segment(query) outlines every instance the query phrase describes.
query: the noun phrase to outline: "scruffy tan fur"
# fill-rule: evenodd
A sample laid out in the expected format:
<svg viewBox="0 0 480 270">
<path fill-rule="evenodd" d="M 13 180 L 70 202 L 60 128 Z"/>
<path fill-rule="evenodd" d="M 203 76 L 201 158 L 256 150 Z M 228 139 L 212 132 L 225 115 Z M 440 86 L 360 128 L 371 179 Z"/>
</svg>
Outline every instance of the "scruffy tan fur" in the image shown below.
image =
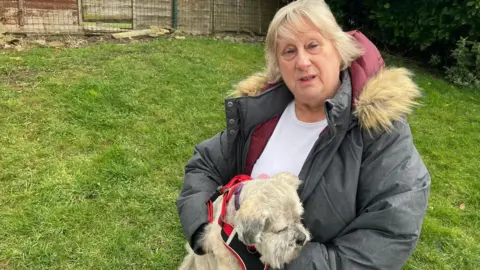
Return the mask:
<svg viewBox="0 0 480 270">
<path fill-rule="evenodd" d="M 401 121 L 404 116 L 411 113 L 413 107 L 418 104 L 415 100 L 421 96 L 421 92 L 415 83 L 411 80 L 412 73 L 404 68 L 389 68 L 383 70 L 367 82 L 356 103 L 356 109 L 354 113 L 358 118 L 362 127 L 370 131 L 378 132 L 387 131 L 391 131 L 393 127 L 392 121 Z"/>
<path fill-rule="evenodd" d="M 267 85 L 268 81 L 265 73 L 255 73 L 247 78 L 247 79 L 241 81 L 237 84 L 235 88 L 230 94 L 230 96 L 255 96 L 261 93 L 263 88 Z"/>
<path fill-rule="evenodd" d="M 234 207 L 234 199 L 232 198 L 227 206 L 226 222 L 232 224 L 238 234 L 239 240 L 248 245 L 254 245 L 261 255 L 260 260 L 274 269 L 280 268 L 282 265 L 290 262 L 299 255 L 301 249 L 310 239 L 310 234 L 302 224 L 301 219 L 303 208 L 297 193 L 297 189 L 301 182 L 297 177 L 289 173 L 280 173 L 268 179 L 257 179 L 245 182 L 240 197 L 240 208 L 237 212 Z M 214 222 L 207 226 L 203 238 L 204 247 L 206 254 L 202 256 L 195 255 L 187 243 L 186 247 L 188 252 L 179 270 L 240 270 L 240 266 L 233 255 L 224 245 L 221 238 L 220 227 L 217 222 L 221 209 L 222 195 L 214 203 Z"/>
<path fill-rule="evenodd" d="M 414 106 L 418 104 L 415 100 L 421 96 L 421 92 L 417 85 L 412 81 L 412 73 L 404 68 L 392 68 L 384 69 L 378 72 L 376 76 L 369 79 L 355 103 L 356 107 L 353 113 L 358 117 L 361 126 L 369 132 L 388 132 L 392 130 L 393 126 L 392 122 L 402 120 L 406 115 L 411 113 Z M 265 74 L 257 73 L 237 84 L 236 88 L 232 93 L 236 96 L 247 96 L 258 95 L 267 84 L 267 80 Z"/>
</svg>

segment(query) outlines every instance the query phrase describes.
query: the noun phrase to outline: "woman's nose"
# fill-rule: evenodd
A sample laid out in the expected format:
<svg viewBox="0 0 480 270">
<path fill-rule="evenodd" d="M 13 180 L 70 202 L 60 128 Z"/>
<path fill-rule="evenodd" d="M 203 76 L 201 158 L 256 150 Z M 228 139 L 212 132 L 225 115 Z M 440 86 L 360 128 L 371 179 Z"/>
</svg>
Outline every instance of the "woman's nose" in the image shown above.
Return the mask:
<svg viewBox="0 0 480 270">
<path fill-rule="evenodd" d="M 311 65 L 310 56 L 307 52 L 300 50 L 298 53 L 297 63 L 297 67 L 302 70 L 304 70 L 308 68 Z"/>
</svg>

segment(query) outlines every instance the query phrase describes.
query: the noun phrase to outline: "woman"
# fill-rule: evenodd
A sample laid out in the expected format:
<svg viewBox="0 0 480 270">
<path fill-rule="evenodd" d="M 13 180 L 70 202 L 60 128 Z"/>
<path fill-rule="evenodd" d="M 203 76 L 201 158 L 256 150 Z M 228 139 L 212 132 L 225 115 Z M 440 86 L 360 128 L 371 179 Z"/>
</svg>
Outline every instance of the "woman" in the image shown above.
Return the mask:
<svg viewBox="0 0 480 270">
<path fill-rule="evenodd" d="M 344 33 L 337 24 L 326 3 L 319 0 L 302 0 L 291 3 L 278 11 L 270 25 L 266 39 L 266 76 L 255 75 L 240 83 L 237 90 L 241 97 L 226 100 L 227 129 L 197 146 L 193 156 L 186 166 L 184 183 L 177 205 L 184 232 L 191 246 L 197 254 L 202 254 L 200 239 L 203 227 L 208 223 L 206 202 L 219 185 L 224 185 L 236 174 L 246 174 L 256 177 L 288 171 L 297 175 L 303 182 L 298 191 L 305 210 L 303 223 L 312 235 L 312 239 L 302 251 L 301 255 L 284 269 L 401 269 L 417 244 L 426 209 L 430 185 L 430 176 L 415 147 L 406 117 L 420 93 L 405 69 L 384 69 L 382 60 L 376 48 L 360 32 Z"/>
</svg>

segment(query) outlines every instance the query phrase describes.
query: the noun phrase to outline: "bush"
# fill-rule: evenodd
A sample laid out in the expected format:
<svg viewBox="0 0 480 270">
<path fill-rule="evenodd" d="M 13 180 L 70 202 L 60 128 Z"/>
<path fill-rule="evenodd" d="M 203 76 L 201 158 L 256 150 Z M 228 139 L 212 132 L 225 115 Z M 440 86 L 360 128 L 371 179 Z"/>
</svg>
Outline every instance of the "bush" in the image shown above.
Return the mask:
<svg viewBox="0 0 480 270">
<path fill-rule="evenodd" d="M 409 55 L 420 56 L 427 62 L 430 58 L 430 63 L 437 63 L 441 66 L 447 66 L 447 77 L 451 79 L 455 77 L 454 82 L 463 84 L 474 79 L 466 73 L 467 68 L 474 68 L 469 71 L 479 78 L 474 72 L 475 68 L 468 63 L 476 60 L 474 43 L 480 41 L 480 0 L 429 0 L 421 1 L 407 0 L 403 1 L 377 0 L 352 1 L 346 0 L 327 1 L 338 20 L 345 30 L 359 29 L 372 38 L 375 43 L 386 45 L 389 49 Z M 465 46 L 462 46 L 462 37 L 466 37 Z M 462 74 L 452 75 L 460 71 Z"/>
<path fill-rule="evenodd" d="M 455 64 L 451 67 L 446 67 L 446 72 L 447 78 L 454 83 L 460 85 L 468 86 L 469 85 L 480 87 L 480 42 L 473 41 L 469 41 L 465 38 L 461 38 L 457 43 L 456 48 L 452 52 L 452 58 L 455 59 Z"/>
</svg>

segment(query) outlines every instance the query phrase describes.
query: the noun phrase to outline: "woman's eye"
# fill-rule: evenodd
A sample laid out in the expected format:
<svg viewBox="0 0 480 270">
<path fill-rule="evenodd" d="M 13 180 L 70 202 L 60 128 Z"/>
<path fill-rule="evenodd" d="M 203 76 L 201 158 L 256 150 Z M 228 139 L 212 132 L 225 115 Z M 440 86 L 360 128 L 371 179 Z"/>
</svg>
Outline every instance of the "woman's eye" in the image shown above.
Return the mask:
<svg viewBox="0 0 480 270">
<path fill-rule="evenodd" d="M 316 49 L 320 48 L 320 45 L 317 43 L 311 43 L 306 47 L 309 49 Z"/>
<path fill-rule="evenodd" d="M 294 48 L 287 48 L 283 50 L 281 55 L 283 59 L 289 61 L 294 59 L 296 54 L 296 49 Z"/>
<path fill-rule="evenodd" d="M 306 47 L 306 50 L 310 52 L 308 53 L 315 54 L 319 54 L 321 52 L 321 48 L 322 48 L 320 43 L 316 42 L 311 42 L 313 43 L 309 43 Z"/>
</svg>

